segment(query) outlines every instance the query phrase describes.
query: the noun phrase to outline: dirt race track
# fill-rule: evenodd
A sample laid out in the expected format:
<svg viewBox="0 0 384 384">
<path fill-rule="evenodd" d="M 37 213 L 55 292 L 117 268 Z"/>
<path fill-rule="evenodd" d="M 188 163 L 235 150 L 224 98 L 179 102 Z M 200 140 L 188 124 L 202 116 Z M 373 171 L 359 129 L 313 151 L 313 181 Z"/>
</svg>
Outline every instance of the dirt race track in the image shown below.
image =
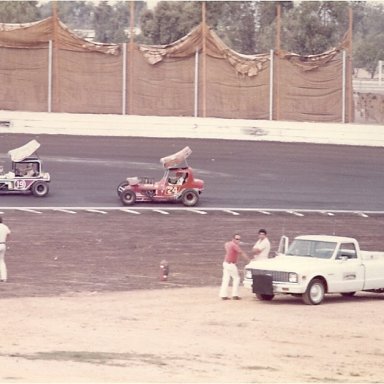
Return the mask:
<svg viewBox="0 0 384 384">
<path fill-rule="evenodd" d="M 104 214 L 82 211 L 73 214 L 47 210 L 41 214 L 19 211 L 6 211 L 2 218 L 12 231 L 6 258 L 10 282 L 0 284 L 0 293 L 2 310 L 0 354 L 0 382 L 105 382 L 181 383 L 192 382 L 214 383 L 275 382 L 338 382 L 372 383 L 383 382 L 384 333 L 382 327 L 384 295 L 361 293 L 350 299 L 330 294 L 321 306 L 306 306 L 296 297 L 279 297 L 268 303 L 256 300 L 251 293 L 241 288 L 243 300 L 223 302 L 218 299 L 224 243 L 237 230 L 241 231 L 245 251 L 250 251 L 260 227 L 267 228 L 274 251 L 283 233 L 291 238 L 299 234 L 335 234 L 356 237 L 364 250 L 384 250 L 383 235 L 384 215 L 361 216 L 354 214 L 306 214 L 302 217 L 286 213 L 242 213 L 238 216 L 225 212 L 209 212 L 205 215 L 194 212 L 171 211 L 168 215 L 153 211 L 146 211 L 138 215 L 120 211 Z M 165 258 L 170 263 L 170 276 L 167 282 L 160 281 L 160 261 Z"/>
</svg>

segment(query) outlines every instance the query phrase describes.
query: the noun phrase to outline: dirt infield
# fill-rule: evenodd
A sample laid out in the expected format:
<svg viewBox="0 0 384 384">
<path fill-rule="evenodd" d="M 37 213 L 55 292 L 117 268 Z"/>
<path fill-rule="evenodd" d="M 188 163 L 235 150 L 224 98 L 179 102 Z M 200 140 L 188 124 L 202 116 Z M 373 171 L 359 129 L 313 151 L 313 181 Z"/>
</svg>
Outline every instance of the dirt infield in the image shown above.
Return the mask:
<svg viewBox="0 0 384 384">
<path fill-rule="evenodd" d="M 0 284 L 2 312 L 0 358 L 0 382 L 218 382 L 382 382 L 383 337 L 382 326 L 384 296 L 363 293 L 349 299 L 336 295 L 329 296 L 321 306 L 304 306 L 298 298 L 280 297 L 269 303 L 259 302 L 243 288 L 241 302 L 221 302 L 218 298 L 224 242 L 240 229 L 246 252 L 250 250 L 261 227 L 267 227 L 274 251 L 282 233 L 292 238 L 299 234 L 335 234 L 356 237 L 364 250 L 384 250 L 382 235 L 384 215 L 365 217 L 354 214 L 306 214 L 302 217 L 287 213 L 278 214 L 211 212 L 204 214 L 177 211 L 166 214 L 149 210 L 138 215 L 120 211 L 105 214 L 83 211 L 73 214 L 47 210 L 41 214 L 19 211 L 7 211 L 2 217 L 12 232 L 6 257 L 10 282 Z M 160 261 L 165 258 L 170 262 L 170 276 L 167 282 L 160 281 Z"/>
<path fill-rule="evenodd" d="M 105 214 L 83 211 L 72 214 L 55 211 L 47 211 L 41 214 L 19 211 L 11 211 L 2 216 L 12 231 L 6 258 L 9 272 L 9 282 L 1 287 L 1 297 L 42 296 L 52 296 L 82 292 L 126 291 L 137 289 L 150 289 L 178 287 L 216 286 L 220 283 L 223 252 L 223 243 L 229 239 L 234 231 L 241 230 L 244 250 L 249 251 L 256 240 L 258 228 L 264 227 L 268 229 L 273 251 L 277 248 L 280 237 L 283 233 L 291 238 L 299 234 L 334 234 L 356 237 L 364 249 L 383 249 L 382 232 L 384 216 L 378 215 L 367 218 L 349 214 L 330 216 L 319 214 L 307 214 L 302 217 L 286 213 L 266 215 L 259 213 L 244 212 L 237 216 L 223 212 L 210 212 L 204 215 L 193 212 L 173 211 L 168 215 L 153 211 L 146 211 L 138 215 L 118 211 Z M 170 277 L 167 284 L 160 281 L 160 261 L 165 258 L 170 264 Z"/>
</svg>

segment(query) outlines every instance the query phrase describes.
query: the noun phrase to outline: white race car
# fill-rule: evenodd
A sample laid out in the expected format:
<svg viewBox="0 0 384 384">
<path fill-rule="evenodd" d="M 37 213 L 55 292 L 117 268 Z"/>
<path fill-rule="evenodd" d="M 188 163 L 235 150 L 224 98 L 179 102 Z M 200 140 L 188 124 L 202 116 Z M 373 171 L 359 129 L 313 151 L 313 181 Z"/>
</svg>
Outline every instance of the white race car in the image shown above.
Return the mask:
<svg viewBox="0 0 384 384">
<path fill-rule="evenodd" d="M 12 162 L 10 172 L 4 173 L 4 168 L 0 165 L 0 193 L 3 194 L 17 193 L 21 194 L 30 193 L 37 197 L 43 197 L 47 195 L 49 191 L 50 174 L 42 171 L 42 161 L 34 152 L 41 146 L 36 140 L 32 140 L 21 147 L 9 151 L 8 153 Z"/>
</svg>

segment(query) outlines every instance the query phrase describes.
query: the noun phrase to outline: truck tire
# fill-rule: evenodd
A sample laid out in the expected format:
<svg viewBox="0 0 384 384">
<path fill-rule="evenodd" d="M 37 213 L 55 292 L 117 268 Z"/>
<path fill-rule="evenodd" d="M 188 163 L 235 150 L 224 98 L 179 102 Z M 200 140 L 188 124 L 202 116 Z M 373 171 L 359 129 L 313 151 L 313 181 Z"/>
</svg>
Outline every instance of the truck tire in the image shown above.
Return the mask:
<svg viewBox="0 0 384 384">
<path fill-rule="evenodd" d="M 47 195 L 49 191 L 49 187 L 47 183 L 43 181 L 38 181 L 34 183 L 31 188 L 32 194 L 37 197 L 43 197 Z"/>
<path fill-rule="evenodd" d="M 323 282 L 321 279 L 315 278 L 309 284 L 306 291 L 302 296 L 303 302 L 308 305 L 319 305 L 323 301 L 325 294 L 325 287 Z"/>
<path fill-rule="evenodd" d="M 274 297 L 274 295 L 264 294 L 256 294 L 256 296 L 259 300 L 266 301 L 271 301 Z"/>
<path fill-rule="evenodd" d="M 117 194 L 120 198 L 120 195 L 129 184 L 127 181 L 124 181 L 120 183 L 117 188 Z"/>
<path fill-rule="evenodd" d="M 124 205 L 129 206 L 135 204 L 136 200 L 136 196 L 135 192 L 129 189 L 124 191 L 120 194 L 120 199 L 123 204 Z"/>
<path fill-rule="evenodd" d="M 188 207 L 194 206 L 198 203 L 199 199 L 199 195 L 196 191 L 192 189 L 187 189 L 189 190 L 184 191 L 181 198 L 182 202 L 185 206 L 190 206 Z"/>
</svg>

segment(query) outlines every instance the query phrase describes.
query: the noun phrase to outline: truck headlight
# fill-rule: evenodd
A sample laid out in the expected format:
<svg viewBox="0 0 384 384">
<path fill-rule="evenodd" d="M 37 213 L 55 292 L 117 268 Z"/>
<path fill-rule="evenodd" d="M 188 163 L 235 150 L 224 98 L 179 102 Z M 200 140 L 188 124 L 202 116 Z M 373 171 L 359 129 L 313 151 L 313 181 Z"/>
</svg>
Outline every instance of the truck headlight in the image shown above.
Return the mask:
<svg viewBox="0 0 384 384">
<path fill-rule="evenodd" d="M 245 278 L 248 279 L 252 279 L 252 271 L 250 269 L 246 269 L 245 272 Z"/>
<path fill-rule="evenodd" d="M 292 273 L 292 272 L 288 274 L 288 281 L 291 283 L 298 283 L 298 277 L 297 273 Z"/>
</svg>

